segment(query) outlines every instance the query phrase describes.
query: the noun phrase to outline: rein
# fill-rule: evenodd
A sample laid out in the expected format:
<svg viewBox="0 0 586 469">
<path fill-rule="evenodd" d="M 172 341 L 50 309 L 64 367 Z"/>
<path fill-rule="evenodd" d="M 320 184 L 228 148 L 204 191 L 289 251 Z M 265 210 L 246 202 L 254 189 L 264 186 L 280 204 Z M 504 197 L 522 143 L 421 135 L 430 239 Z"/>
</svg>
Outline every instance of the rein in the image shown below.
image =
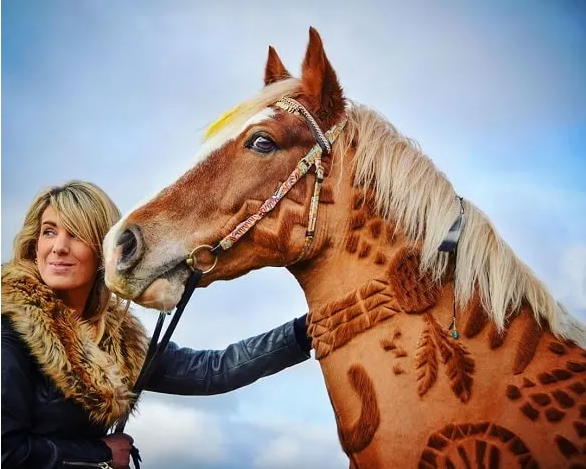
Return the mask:
<svg viewBox="0 0 586 469">
<path fill-rule="evenodd" d="M 135 399 L 130 411 L 116 426 L 113 433 L 123 433 L 131 413 L 132 413 L 145 386 L 156 368 L 158 359 L 165 350 L 186 306 L 202 276 L 203 272 L 195 267 L 192 273 L 187 281 L 181 298 L 177 305 L 175 313 L 160 342 L 158 340 L 160 334 L 164 323 L 165 318 L 168 312 L 160 312 L 154 332 L 149 344 L 143 365 L 133 388 Z M 138 448 L 132 443 L 130 453 L 135 469 L 140 469 L 140 464 L 142 460 Z M 106 467 L 112 467 L 108 465 Z"/>
<path fill-rule="evenodd" d="M 133 388 L 133 392 L 136 396 L 135 400 L 130 413 L 116 425 L 114 433 L 121 433 L 123 432 L 131 412 L 134 408 L 142 391 L 155 370 L 158 359 L 165 350 L 186 306 L 202 276 L 204 272 L 199 269 L 195 268 L 187 281 L 181 298 L 176 307 L 176 310 L 160 342 L 158 341 L 166 316 L 170 313 L 166 312 L 160 312 L 157 323 L 149 344 L 143 365 Z"/>
</svg>

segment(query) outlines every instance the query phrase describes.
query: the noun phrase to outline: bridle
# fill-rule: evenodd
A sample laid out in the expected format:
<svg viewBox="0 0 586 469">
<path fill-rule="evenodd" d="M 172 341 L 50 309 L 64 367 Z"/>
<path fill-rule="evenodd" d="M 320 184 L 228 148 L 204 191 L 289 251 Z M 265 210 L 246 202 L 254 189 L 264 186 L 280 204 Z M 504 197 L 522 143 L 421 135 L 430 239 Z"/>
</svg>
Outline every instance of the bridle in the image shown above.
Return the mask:
<svg viewBox="0 0 586 469">
<path fill-rule="evenodd" d="M 321 187 L 324 180 L 324 170 L 322 164 L 322 154 L 331 152 L 332 146 L 342 131 L 347 121 L 346 117 L 324 133 L 311 114 L 301 103 L 290 97 L 284 96 L 274 104 L 289 113 L 303 116 L 315 137 L 317 142 L 299 162 L 289 176 L 277 189 L 272 196 L 263 203 L 257 212 L 238 224 L 234 229 L 214 246 L 208 245 L 200 245 L 193 249 L 185 261 L 193 270 L 197 265 L 197 254 L 203 250 L 208 250 L 214 257 L 213 264 L 202 272 L 208 273 L 215 268 L 219 254 L 228 250 L 239 240 L 259 221 L 276 206 L 299 180 L 308 173 L 312 166 L 315 166 L 316 178 L 313 193 L 310 204 L 309 217 L 304 246 L 299 254 L 291 264 L 298 262 L 306 255 L 313 241 L 315 232 Z"/>
<path fill-rule="evenodd" d="M 133 389 L 137 400 L 156 367 L 157 358 L 165 351 L 172 334 L 193 292 L 203 275 L 213 271 L 218 261 L 218 255 L 229 249 L 260 220 L 276 206 L 299 180 L 307 174 L 311 167 L 315 166 L 316 179 L 310 203 L 309 217 L 304 246 L 299 254 L 291 264 L 298 262 L 306 255 L 313 241 L 315 232 L 321 187 L 324 180 L 324 169 L 322 165 L 322 154 L 331 152 L 332 146 L 342 131 L 347 121 L 346 117 L 324 133 L 319 126 L 310 112 L 298 101 L 285 95 L 274 104 L 289 113 L 302 116 L 315 136 L 317 142 L 299 162 L 286 180 L 277 189 L 273 195 L 262 204 L 258 211 L 240 223 L 214 246 L 208 245 L 200 245 L 193 249 L 185 260 L 192 272 L 185 285 L 185 289 L 162 339 L 158 342 L 165 318 L 171 312 L 160 312 L 158 320 L 146 354 L 145 361 Z M 212 265 L 203 270 L 198 267 L 197 257 L 198 253 L 207 249 L 214 257 Z M 123 433 L 128 416 L 116 425 L 115 433 Z M 136 448 L 133 457 L 135 466 L 139 466 L 140 457 Z"/>
</svg>

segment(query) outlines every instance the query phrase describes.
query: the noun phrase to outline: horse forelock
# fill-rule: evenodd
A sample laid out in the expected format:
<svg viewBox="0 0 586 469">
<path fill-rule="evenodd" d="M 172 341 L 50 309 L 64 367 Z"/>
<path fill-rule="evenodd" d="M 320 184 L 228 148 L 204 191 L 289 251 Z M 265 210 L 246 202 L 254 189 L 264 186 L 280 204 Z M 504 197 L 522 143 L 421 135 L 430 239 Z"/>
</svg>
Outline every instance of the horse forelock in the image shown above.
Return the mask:
<svg viewBox="0 0 586 469">
<path fill-rule="evenodd" d="M 448 254 L 439 252 L 438 248 L 460 211 L 460 205 L 453 186 L 445 176 L 421 150 L 416 142 L 401 135 L 391 123 L 373 110 L 353 102 L 348 109 L 348 121 L 339 150 L 343 155 L 353 142 L 357 144 L 354 158 L 355 184 L 374 190 L 376 206 L 381 216 L 396 223 L 411 241 L 422 243 L 421 271 L 429 271 L 436 281 L 440 281 L 448 266 Z M 485 309 L 498 327 L 503 328 L 507 316 L 519 310 L 522 303 L 529 305 L 540 324 L 545 320 L 556 335 L 575 341 L 582 346 L 586 346 L 586 330 L 552 296 L 545 286 L 519 258 L 497 232 L 486 216 L 471 202 L 464 199 L 465 225 L 459 241 L 456 271 L 455 293 L 459 307 L 466 307 L 477 289 Z"/>
<path fill-rule="evenodd" d="M 203 140 L 207 139 L 218 133 L 221 129 L 231 122 L 241 111 L 243 105 L 239 105 L 225 112 L 215 121 L 208 126 L 204 133 Z"/>
<path fill-rule="evenodd" d="M 220 117 L 210 124 L 204 133 L 201 146 L 196 156 L 196 163 L 206 159 L 210 154 L 219 149 L 242 133 L 249 126 L 272 117 L 274 113 L 270 108 L 282 95 L 297 93 L 300 87 L 300 80 L 291 78 L 273 83 L 265 87 L 259 94 L 224 113 Z"/>
</svg>

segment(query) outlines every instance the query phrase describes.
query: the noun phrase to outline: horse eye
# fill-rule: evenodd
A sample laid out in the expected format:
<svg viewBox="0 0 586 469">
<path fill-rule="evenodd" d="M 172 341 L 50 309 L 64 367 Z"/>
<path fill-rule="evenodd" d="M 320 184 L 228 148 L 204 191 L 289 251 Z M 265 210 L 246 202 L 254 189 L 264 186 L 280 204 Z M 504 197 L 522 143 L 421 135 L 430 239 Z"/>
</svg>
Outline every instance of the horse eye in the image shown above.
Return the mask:
<svg viewBox="0 0 586 469">
<path fill-rule="evenodd" d="M 254 135 L 245 146 L 259 153 L 267 154 L 272 152 L 278 148 L 276 144 L 273 140 L 268 137 L 264 135 Z"/>
</svg>

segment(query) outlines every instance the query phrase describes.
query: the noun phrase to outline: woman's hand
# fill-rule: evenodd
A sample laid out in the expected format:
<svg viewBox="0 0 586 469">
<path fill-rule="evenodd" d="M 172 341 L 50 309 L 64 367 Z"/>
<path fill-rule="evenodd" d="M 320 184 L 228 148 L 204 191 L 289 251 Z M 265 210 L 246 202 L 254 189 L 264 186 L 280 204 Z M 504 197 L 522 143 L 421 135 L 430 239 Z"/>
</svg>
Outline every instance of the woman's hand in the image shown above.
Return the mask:
<svg viewBox="0 0 586 469">
<path fill-rule="evenodd" d="M 129 467 L 130 463 L 130 453 L 134 439 L 131 436 L 123 433 L 115 434 L 106 436 L 103 440 L 111 450 L 112 454 L 112 467 L 115 469 L 125 469 Z"/>
</svg>

